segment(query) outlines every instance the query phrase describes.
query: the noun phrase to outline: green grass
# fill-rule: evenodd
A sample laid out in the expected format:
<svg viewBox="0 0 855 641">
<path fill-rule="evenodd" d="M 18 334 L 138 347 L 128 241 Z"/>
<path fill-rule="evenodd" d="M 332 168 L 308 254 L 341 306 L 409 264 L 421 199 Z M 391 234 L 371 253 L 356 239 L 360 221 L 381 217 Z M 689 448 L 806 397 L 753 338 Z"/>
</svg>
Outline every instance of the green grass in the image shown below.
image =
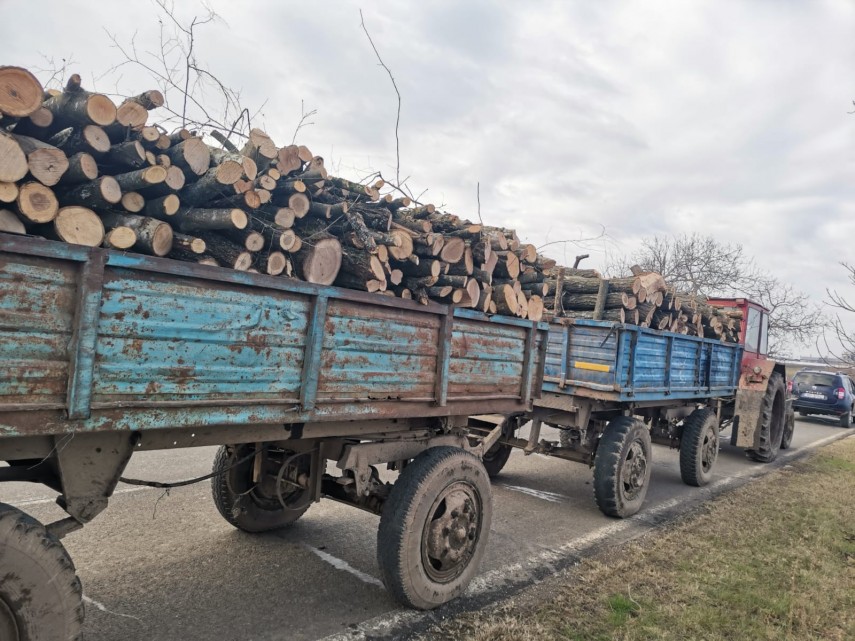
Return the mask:
<svg viewBox="0 0 855 641">
<path fill-rule="evenodd" d="M 588 560 L 576 568 L 516 599 L 513 604 L 448 622 L 432 632 L 430 637 L 488 641 L 574 640 L 579 641 L 703 640 L 708 641 L 843 641 L 855 639 L 855 438 L 834 444 L 789 469 L 778 471 L 713 501 L 703 512 L 676 527 L 661 531 L 643 541 L 610 550 L 604 558 Z"/>
</svg>

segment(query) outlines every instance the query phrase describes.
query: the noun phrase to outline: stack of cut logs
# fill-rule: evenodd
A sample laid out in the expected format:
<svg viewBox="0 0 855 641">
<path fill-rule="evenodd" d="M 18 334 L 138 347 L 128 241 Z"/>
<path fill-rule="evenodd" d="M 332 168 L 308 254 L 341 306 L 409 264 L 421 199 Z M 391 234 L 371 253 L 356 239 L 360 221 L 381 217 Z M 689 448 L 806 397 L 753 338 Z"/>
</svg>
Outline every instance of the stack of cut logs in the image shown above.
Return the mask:
<svg viewBox="0 0 855 641">
<path fill-rule="evenodd" d="M 595 270 L 556 267 L 544 270 L 542 278 L 536 284 L 538 294 L 543 296 L 546 308 L 545 319 L 562 317 L 613 321 L 688 335 L 719 339 L 726 342 L 738 342 L 742 319 L 742 311 L 719 308 L 709 305 L 705 297 L 681 292 L 668 285 L 660 274 L 633 267 L 631 277 L 605 279 Z"/>
<path fill-rule="evenodd" d="M 432 301 L 535 320 L 557 317 L 601 319 L 732 341 L 739 335 L 741 317 L 669 287 L 659 274 L 636 270 L 631 278 L 604 280 L 595 270 L 563 268 L 519 240 L 515 231 L 472 223 L 427 204 L 419 204 L 379 180 L 366 184 L 328 175 L 323 159 L 297 144 L 279 147 L 262 130 L 254 129 L 239 147 L 218 131 L 206 132 L 216 144 L 183 128 L 170 133 L 148 123 L 149 112 L 165 104 L 162 94 L 154 89 L 124 100 L 118 107 L 106 96 L 82 89 L 78 75 L 72 75 L 63 91 L 45 91 L 33 74 L 19 67 L 0 67 L 0 232 L 38 235 L 75 244 L 97 246 L 350 288 L 427 303 Z"/>
<path fill-rule="evenodd" d="M 329 175 L 322 160 L 300 145 L 277 146 L 265 132 L 254 128 L 238 146 L 218 131 L 192 132 L 185 129 L 169 132 L 148 123 L 149 112 L 163 105 L 165 97 L 156 89 L 124 100 L 117 106 L 107 96 L 84 90 L 78 75 L 72 75 L 63 91 L 45 91 L 30 71 L 16 67 L 0 67 L 0 228 L 2 232 L 37 235 L 70 243 L 115 249 L 362 290 L 426 303 L 431 300 L 487 312 L 540 320 L 544 310 L 541 282 L 556 263 L 538 254 L 534 246 L 521 243 L 514 231 L 476 224 L 437 210 L 433 205 L 416 203 L 381 180 L 359 183 Z"/>
</svg>

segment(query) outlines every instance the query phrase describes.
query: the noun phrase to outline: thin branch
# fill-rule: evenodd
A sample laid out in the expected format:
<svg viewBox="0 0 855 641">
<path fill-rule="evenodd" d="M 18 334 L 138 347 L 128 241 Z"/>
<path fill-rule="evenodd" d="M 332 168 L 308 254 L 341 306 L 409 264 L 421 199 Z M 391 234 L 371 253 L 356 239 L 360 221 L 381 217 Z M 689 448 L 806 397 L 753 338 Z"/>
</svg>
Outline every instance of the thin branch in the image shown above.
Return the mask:
<svg viewBox="0 0 855 641">
<path fill-rule="evenodd" d="M 400 152 L 399 129 L 401 109 L 401 96 L 394 77 L 391 71 L 382 59 L 365 24 L 361 7 L 359 11 L 362 29 L 365 33 L 380 64 L 390 77 L 393 86 L 397 97 L 397 111 L 395 129 L 396 151 L 396 181 L 399 185 L 403 184 L 400 178 Z"/>
<path fill-rule="evenodd" d="M 477 211 L 479 221 L 483 226 L 483 220 L 481 216 L 480 188 L 480 183 L 479 180 L 476 184 Z"/>
<path fill-rule="evenodd" d="M 306 126 L 314 125 L 314 122 L 306 122 L 306 120 L 312 117 L 317 114 L 317 109 L 314 109 L 308 112 L 305 111 L 304 102 L 301 98 L 301 118 L 294 132 L 292 139 L 291 144 L 294 145 L 298 134 L 301 129 Z"/>
</svg>

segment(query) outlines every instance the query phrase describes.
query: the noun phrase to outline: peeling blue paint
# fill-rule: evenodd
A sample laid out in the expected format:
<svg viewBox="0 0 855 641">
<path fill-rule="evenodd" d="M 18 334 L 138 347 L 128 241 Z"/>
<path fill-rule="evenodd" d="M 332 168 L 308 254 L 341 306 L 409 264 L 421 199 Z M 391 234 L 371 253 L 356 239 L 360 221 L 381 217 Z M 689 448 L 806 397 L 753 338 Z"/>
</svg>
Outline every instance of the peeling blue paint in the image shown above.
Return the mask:
<svg viewBox="0 0 855 641">
<path fill-rule="evenodd" d="M 535 330 L 539 346 L 546 337 L 546 325 L 502 317 L 489 318 L 472 310 L 452 310 L 450 330 L 446 336 L 440 330 L 450 308 L 436 304 L 425 305 L 286 279 L 111 252 L 0 234 L 0 392 L 0 437 L 15 434 L 52 434 L 78 430 L 133 430 L 220 425 L 271 424 L 478 413 L 526 411 L 543 367 L 539 354 L 526 377 L 527 335 Z"/>
<path fill-rule="evenodd" d="M 736 390 L 742 351 L 741 345 L 702 338 L 601 321 L 579 320 L 570 325 L 550 327 L 546 359 L 544 391 L 585 396 L 588 390 L 608 393 L 613 401 L 649 401 L 733 396 Z"/>
</svg>

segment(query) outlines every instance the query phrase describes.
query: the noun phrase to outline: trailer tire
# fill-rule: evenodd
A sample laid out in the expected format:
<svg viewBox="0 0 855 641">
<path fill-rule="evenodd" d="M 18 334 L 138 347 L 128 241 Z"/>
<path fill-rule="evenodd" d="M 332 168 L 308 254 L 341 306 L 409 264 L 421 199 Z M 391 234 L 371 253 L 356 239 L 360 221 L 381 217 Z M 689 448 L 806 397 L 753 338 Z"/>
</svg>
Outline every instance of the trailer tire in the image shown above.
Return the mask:
<svg viewBox="0 0 855 641">
<path fill-rule="evenodd" d="M 606 515 L 620 518 L 624 518 L 636 513 L 643 503 L 649 486 L 652 464 L 652 445 L 649 430 L 644 424 L 630 416 L 621 416 L 611 420 L 599 441 L 594 461 L 594 493 L 596 502 L 600 510 Z"/>
<path fill-rule="evenodd" d="M 14 641 L 80 641 L 84 614 L 81 584 L 72 561 L 64 547 L 57 538 L 50 534 L 41 523 L 14 507 L 0 503 L 0 566 L 3 572 L 0 582 L 0 639 Z"/>
<path fill-rule="evenodd" d="M 309 509 L 310 503 L 305 497 L 305 492 L 297 492 L 293 501 L 286 501 L 294 506 L 286 510 L 274 495 L 263 495 L 253 488 L 251 477 L 253 463 L 252 459 L 224 473 L 236 461 L 250 453 L 253 445 L 240 445 L 238 446 L 222 446 L 218 449 L 213 465 L 213 472 L 222 472 L 211 479 L 213 500 L 218 511 L 225 520 L 236 528 L 249 533 L 257 533 L 284 528 L 298 520 Z"/>
<path fill-rule="evenodd" d="M 513 447 L 509 445 L 497 442 L 483 455 L 482 460 L 484 466 L 490 478 L 494 478 L 499 475 L 506 464 L 512 451 Z"/>
<path fill-rule="evenodd" d="M 708 484 L 712 478 L 713 472 L 719 449 L 717 415 L 712 409 L 704 407 L 693 411 L 683 423 L 682 435 L 680 445 L 680 471 L 683 482 L 689 486 L 701 487 Z"/>
<path fill-rule="evenodd" d="M 759 446 L 755 449 L 745 450 L 748 457 L 758 462 L 767 463 L 774 461 L 777 457 L 784 435 L 786 419 L 786 394 L 784 381 L 779 373 L 775 372 L 770 376 L 761 406 L 759 433 Z"/>
<path fill-rule="evenodd" d="M 487 473 L 479 459 L 460 448 L 442 446 L 428 449 L 417 456 L 401 473 L 383 507 L 377 537 L 377 558 L 383 583 L 394 598 L 403 605 L 423 610 L 433 609 L 458 596 L 464 591 L 476 573 L 486 548 L 492 517 L 491 489 Z"/>
</svg>

